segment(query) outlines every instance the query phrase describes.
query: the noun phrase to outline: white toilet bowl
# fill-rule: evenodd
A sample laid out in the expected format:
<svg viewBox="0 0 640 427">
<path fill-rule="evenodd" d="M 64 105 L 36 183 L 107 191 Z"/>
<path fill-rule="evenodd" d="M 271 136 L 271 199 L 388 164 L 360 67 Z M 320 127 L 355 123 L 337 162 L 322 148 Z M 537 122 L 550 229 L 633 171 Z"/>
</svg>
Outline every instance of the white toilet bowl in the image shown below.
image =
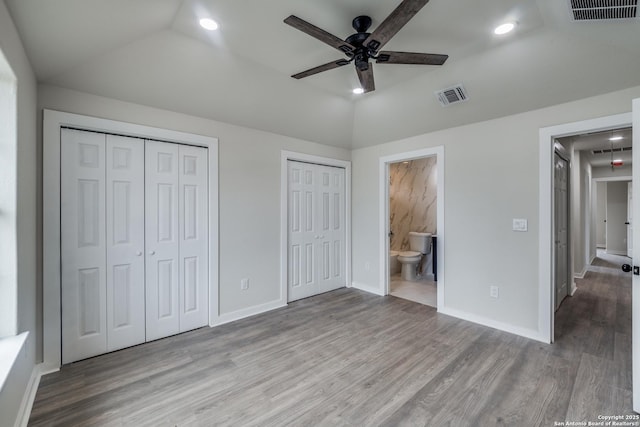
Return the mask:
<svg viewBox="0 0 640 427">
<path fill-rule="evenodd" d="M 417 278 L 417 268 L 422 258 L 422 254 L 420 252 L 410 251 L 399 252 L 398 260 L 401 265 L 401 275 L 403 280 L 408 281 L 415 281 Z"/>
<path fill-rule="evenodd" d="M 410 251 L 400 252 L 398 256 L 398 260 L 402 266 L 401 273 L 403 280 L 408 281 L 415 281 L 417 278 L 417 273 L 418 267 L 423 259 L 423 255 L 428 255 L 431 251 L 431 233 L 409 232 L 409 241 Z M 427 260 L 425 256 L 424 260 Z"/>
</svg>

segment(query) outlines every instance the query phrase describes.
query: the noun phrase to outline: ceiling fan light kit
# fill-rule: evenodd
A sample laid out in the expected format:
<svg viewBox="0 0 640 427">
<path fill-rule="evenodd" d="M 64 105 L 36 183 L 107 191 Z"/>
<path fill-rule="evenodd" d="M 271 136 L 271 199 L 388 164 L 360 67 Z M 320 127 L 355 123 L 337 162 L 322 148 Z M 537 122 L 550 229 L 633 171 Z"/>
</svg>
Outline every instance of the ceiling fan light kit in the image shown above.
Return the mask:
<svg viewBox="0 0 640 427">
<path fill-rule="evenodd" d="M 371 67 L 370 60 L 376 60 L 376 63 L 387 64 L 443 65 L 449 55 L 424 53 L 385 51 L 379 51 L 397 32 L 427 4 L 429 0 L 403 0 L 389 16 L 371 33 L 368 32 L 373 20 L 368 16 L 362 15 L 353 19 L 352 26 L 356 32 L 343 40 L 293 15 L 286 18 L 285 23 L 343 52 L 347 58 L 333 61 L 292 75 L 293 78 L 299 79 L 303 78 L 353 63 L 364 93 L 375 91 L 375 84 L 372 65 Z"/>
</svg>

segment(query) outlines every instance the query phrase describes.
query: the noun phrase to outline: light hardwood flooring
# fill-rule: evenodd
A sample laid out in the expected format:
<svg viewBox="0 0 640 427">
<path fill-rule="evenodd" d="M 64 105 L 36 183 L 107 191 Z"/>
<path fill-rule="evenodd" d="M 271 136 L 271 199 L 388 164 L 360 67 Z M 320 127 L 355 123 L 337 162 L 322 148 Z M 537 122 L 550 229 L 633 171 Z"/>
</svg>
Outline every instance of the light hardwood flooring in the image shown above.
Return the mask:
<svg viewBox="0 0 640 427">
<path fill-rule="evenodd" d="M 630 276 L 619 272 L 620 259 L 603 255 L 579 283 L 577 295 L 564 301 L 557 315 L 557 344 L 548 345 L 439 314 L 433 308 L 394 297 L 380 297 L 347 288 L 293 303 L 286 308 L 211 329 L 206 328 L 64 366 L 61 371 L 42 378 L 30 420 L 30 426 L 408 426 L 552 426 L 559 421 L 597 421 L 597 415 L 631 414 Z"/>
</svg>

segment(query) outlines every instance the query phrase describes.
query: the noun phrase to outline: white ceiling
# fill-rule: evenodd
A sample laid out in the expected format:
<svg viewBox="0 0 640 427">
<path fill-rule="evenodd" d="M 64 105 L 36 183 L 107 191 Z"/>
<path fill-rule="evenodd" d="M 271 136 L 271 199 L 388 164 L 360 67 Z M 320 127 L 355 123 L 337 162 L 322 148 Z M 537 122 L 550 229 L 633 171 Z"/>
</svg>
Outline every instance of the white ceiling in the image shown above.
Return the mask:
<svg viewBox="0 0 640 427">
<path fill-rule="evenodd" d="M 401 0 L 242 0 L 4 0 L 13 17 L 39 82 L 338 146 L 364 146 L 449 127 L 548 106 L 640 84 L 640 22 L 634 21 L 572 23 L 566 0 L 491 0 L 475 1 L 431 0 L 383 49 L 447 54 L 451 56 L 443 67 L 381 64 L 374 65 L 377 91 L 359 97 L 350 93 L 359 83 L 351 65 L 297 81 L 289 75 L 342 57 L 341 53 L 281 22 L 292 13 L 344 39 L 353 32 L 350 20 L 363 13 L 373 17 L 373 30 Z M 471 96 L 468 103 L 441 108 L 432 92 L 462 82 Z M 492 34 L 493 28 L 508 19 L 519 22 L 515 33 L 500 38 Z M 220 31 L 207 33 L 197 25 L 198 18 L 210 15 L 220 23 Z"/>
</svg>

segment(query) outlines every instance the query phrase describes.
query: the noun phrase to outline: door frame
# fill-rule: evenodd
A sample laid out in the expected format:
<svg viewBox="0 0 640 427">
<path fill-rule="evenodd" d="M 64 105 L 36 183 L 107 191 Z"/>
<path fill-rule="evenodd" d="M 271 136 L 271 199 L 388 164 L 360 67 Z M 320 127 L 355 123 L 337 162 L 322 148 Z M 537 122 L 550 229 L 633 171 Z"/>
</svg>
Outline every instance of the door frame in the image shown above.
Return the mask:
<svg viewBox="0 0 640 427">
<path fill-rule="evenodd" d="M 43 114 L 43 305 L 43 360 L 44 372 L 57 371 L 61 365 L 61 305 L 60 288 L 61 284 L 60 221 L 60 161 L 61 127 L 69 127 L 84 130 L 200 146 L 208 148 L 209 185 L 209 302 L 209 325 L 214 327 L 219 317 L 219 290 L 218 239 L 219 233 L 218 210 L 218 138 L 105 119 L 44 109 Z"/>
<path fill-rule="evenodd" d="M 380 241 L 379 253 L 380 257 L 380 295 L 388 295 L 390 291 L 389 260 L 390 243 L 388 237 L 390 229 L 389 218 L 390 214 L 389 197 L 390 164 L 404 161 L 408 161 L 428 157 L 436 157 L 437 177 L 437 216 L 436 220 L 437 234 L 437 251 L 438 255 L 436 269 L 438 281 L 437 286 L 437 310 L 442 312 L 445 308 L 445 273 L 444 264 L 445 220 L 444 213 L 445 201 L 444 197 L 445 183 L 445 172 L 444 146 L 438 146 L 381 157 L 379 161 L 379 203 L 380 227 L 379 231 Z"/>
<path fill-rule="evenodd" d="M 553 219 L 554 215 L 553 188 L 554 167 L 555 139 L 582 133 L 602 131 L 632 126 L 632 113 L 627 113 L 614 115 L 542 128 L 539 131 L 539 253 L 538 320 L 538 331 L 541 340 L 551 344 L 554 340 L 554 311 L 555 273 L 554 262 L 555 256 Z"/>
<path fill-rule="evenodd" d="M 351 162 L 349 161 L 289 151 L 283 150 L 281 152 L 280 216 L 281 220 L 280 225 L 280 280 L 281 284 L 280 289 L 279 304 L 285 307 L 288 303 L 288 205 L 289 200 L 288 195 L 288 161 L 297 161 L 333 167 L 340 167 L 345 169 L 345 254 L 345 287 L 352 287 L 351 240 Z"/>
</svg>

